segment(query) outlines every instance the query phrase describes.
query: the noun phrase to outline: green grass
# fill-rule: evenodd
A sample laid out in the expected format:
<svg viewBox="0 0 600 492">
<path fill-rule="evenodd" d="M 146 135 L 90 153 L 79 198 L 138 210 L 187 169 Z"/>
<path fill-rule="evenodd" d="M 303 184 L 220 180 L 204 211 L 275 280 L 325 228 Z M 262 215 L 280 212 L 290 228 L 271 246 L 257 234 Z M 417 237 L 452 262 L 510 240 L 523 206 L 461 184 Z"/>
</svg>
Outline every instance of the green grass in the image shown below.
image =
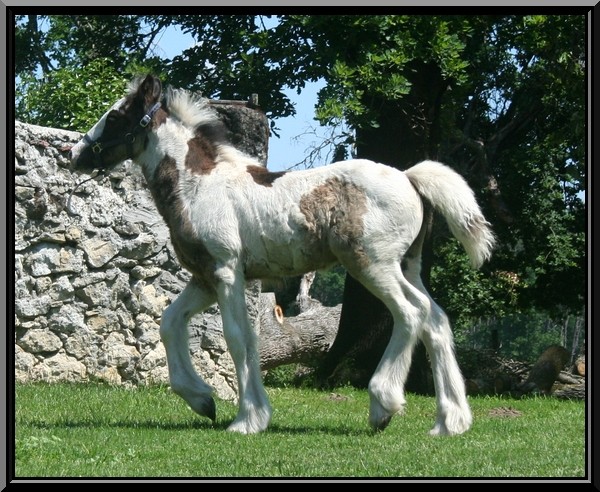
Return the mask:
<svg viewBox="0 0 600 492">
<path fill-rule="evenodd" d="M 268 388 L 274 414 L 270 428 L 262 434 L 246 436 L 224 431 L 235 415 L 236 407 L 232 403 L 217 401 L 217 424 L 193 413 L 182 400 L 163 387 L 127 389 L 97 384 L 69 385 L 17 384 L 15 398 L 15 478 L 50 477 L 176 477 L 197 478 L 220 477 L 429 477 L 570 477 L 583 478 L 585 474 L 585 403 L 577 401 L 562 401 L 543 397 L 517 400 L 494 398 L 470 398 L 475 420 L 472 429 L 463 435 L 451 437 L 432 437 L 427 433 L 434 421 L 435 403 L 433 398 L 408 394 L 406 414 L 394 418 L 386 431 L 372 434 L 368 426 L 368 396 L 366 391 L 344 388 L 335 390 L 343 398 L 332 398 L 329 392 L 292 388 Z M 522 414 L 516 417 L 496 416 L 489 412 L 501 407 L 514 409 Z"/>
</svg>

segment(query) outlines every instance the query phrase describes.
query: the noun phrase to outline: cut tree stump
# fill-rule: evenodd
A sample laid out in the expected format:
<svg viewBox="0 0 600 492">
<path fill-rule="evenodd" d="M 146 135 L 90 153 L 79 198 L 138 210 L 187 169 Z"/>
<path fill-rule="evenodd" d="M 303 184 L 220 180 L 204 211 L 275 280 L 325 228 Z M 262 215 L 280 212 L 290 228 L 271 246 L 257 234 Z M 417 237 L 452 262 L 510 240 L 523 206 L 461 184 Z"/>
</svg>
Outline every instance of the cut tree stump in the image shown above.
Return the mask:
<svg viewBox="0 0 600 492">
<path fill-rule="evenodd" d="M 585 365 L 586 367 L 585 360 L 585 355 L 581 355 L 576 359 L 575 364 L 575 370 L 578 375 L 585 377 Z"/>
<path fill-rule="evenodd" d="M 545 350 L 540 356 L 532 368 L 526 381 L 518 387 L 518 390 L 527 393 L 536 392 L 547 395 L 551 393 L 552 387 L 569 360 L 570 354 L 565 348 L 559 345 L 552 345 Z"/>
</svg>

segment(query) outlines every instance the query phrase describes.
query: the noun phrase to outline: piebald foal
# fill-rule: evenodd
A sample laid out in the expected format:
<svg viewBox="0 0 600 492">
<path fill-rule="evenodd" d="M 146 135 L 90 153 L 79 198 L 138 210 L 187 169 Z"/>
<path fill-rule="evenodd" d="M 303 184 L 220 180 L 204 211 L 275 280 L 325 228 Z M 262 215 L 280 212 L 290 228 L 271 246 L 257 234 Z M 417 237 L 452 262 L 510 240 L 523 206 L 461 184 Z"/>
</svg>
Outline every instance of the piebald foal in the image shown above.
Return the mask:
<svg viewBox="0 0 600 492">
<path fill-rule="evenodd" d="M 236 150 L 224 140 L 220 120 L 205 100 L 182 90 L 163 90 L 160 80 L 150 75 L 133 82 L 127 95 L 115 104 L 71 151 L 73 168 L 81 170 L 106 169 L 130 157 L 141 166 L 158 209 L 170 229 L 172 243 L 182 265 L 192 273 L 192 280 L 163 314 L 160 331 L 167 355 L 171 386 L 198 414 L 216 419 L 212 388 L 195 373 L 189 356 L 187 324 L 191 317 L 217 302 L 223 319 L 224 336 L 236 367 L 239 390 L 239 413 L 227 429 L 243 433 L 256 433 L 267 429 L 272 411 L 262 383 L 256 341 L 247 313 L 244 296 L 246 280 L 297 275 L 339 263 L 388 307 L 394 318 L 393 335 L 369 384 L 370 406 L 369 421 L 372 429 L 384 430 L 393 415 L 401 411 L 405 403 L 404 388 L 414 345 L 419 337 L 425 344 L 431 360 L 437 399 L 437 416 L 431 434 L 459 434 L 469 429 L 472 419 L 463 381 L 454 353 L 452 334 L 447 317 L 426 291 L 420 277 L 422 244 L 424 233 L 424 204 L 430 204 L 445 217 L 454 236 L 462 243 L 476 268 L 490 257 L 495 238 L 468 185 L 458 174 L 440 163 L 425 160 L 404 172 L 366 160 L 350 160 L 308 170 L 289 172 L 269 172 L 256 160 Z"/>
</svg>

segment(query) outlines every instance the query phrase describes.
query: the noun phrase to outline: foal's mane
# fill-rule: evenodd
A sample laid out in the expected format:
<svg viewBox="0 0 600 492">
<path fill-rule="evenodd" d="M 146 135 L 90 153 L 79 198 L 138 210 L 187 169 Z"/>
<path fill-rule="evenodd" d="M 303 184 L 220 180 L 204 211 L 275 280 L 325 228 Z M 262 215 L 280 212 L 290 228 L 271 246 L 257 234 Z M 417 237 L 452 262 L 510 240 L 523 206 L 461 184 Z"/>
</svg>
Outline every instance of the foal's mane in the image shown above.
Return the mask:
<svg viewBox="0 0 600 492">
<path fill-rule="evenodd" d="M 237 163 L 244 166 L 249 165 L 263 167 L 265 165 L 256 159 L 241 152 L 231 145 L 227 128 L 215 109 L 211 106 L 208 99 L 187 90 L 175 88 L 168 86 L 163 92 L 163 106 L 168 110 L 169 114 L 183 125 L 193 131 L 195 135 L 203 140 L 205 144 L 214 149 L 214 153 L 221 160 Z M 128 98 L 134 97 L 140 87 L 143 77 L 133 79 L 129 86 Z"/>
<path fill-rule="evenodd" d="M 215 110 L 209 106 L 208 100 L 198 95 L 185 90 L 168 87 L 165 92 L 165 99 L 166 105 L 172 115 L 179 120 L 183 124 L 191 129 L 197 129 L 201 127 L 221 126 L 221 123 Z"/>
<path fill-rule="evenodd" d="M 163 103 L 169 111 L 171 116 L 176 118 L 185 126 L 196 131 L 200 127 L 218 129 L 216 128 L 223 126 L 215 110 L 211 108 L 207 99 L 195 93 L 182 89 L 173 88 L 169 86 L 164 91 L 163 95 L 164 99 Z M 138 90 L 144 77 L 138 77 L 130 83 L 128 92 L 129 96 L 133 96 Z"/>
</svg>

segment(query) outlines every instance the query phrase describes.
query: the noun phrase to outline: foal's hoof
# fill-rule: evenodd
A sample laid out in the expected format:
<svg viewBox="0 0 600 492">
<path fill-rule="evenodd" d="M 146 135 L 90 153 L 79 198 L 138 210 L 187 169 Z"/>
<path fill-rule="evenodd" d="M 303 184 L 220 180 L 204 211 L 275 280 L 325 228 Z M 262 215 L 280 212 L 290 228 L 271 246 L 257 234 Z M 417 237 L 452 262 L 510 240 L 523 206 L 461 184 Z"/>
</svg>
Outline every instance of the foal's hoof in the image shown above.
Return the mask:
<svg viewBox="0 0 600 492">
<path fill-rule="evenodd" d="M 372 430 L 375 432 L 379 432 L 384 430 L 389 424 L 392 418 L 391 414 L 390 416 L 383 417 L 374 422 L 372 421 L 370 422 Z"/>
<path fill-rule="evenodd" d="M 211 397 L 209 401 L 207 402 L 205 415 L 209 418 L 214 422 L 215 422 L 216 418 L 216 407 L 214 399 Z"/>
<path fill-rule="evenodd" d="M 205 416 L 209 418 L 214 422 L 216 419 L 216 407 L 214 399 L 210 396 L 203 396 L 190 399 L 188 399 L 188 403 L 193 411 L 202 416 Z"/>
</svg>

